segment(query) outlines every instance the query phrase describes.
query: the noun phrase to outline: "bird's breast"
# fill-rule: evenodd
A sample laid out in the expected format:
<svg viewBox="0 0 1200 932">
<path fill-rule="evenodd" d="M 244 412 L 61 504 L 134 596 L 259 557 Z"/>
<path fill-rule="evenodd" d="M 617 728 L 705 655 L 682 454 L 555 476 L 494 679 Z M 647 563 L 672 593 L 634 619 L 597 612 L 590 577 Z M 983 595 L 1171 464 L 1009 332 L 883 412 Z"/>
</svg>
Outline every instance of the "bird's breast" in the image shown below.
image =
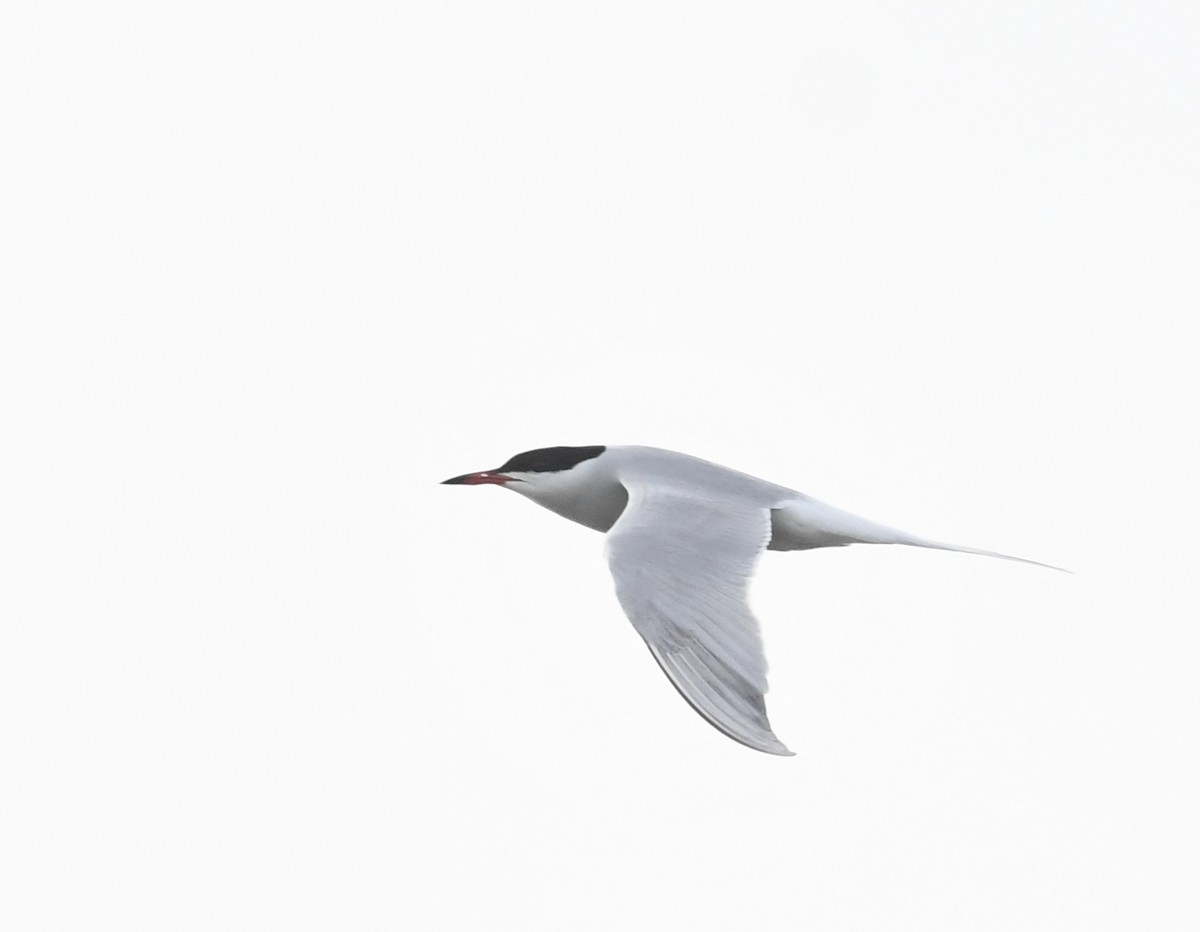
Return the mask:
<svg viewBox="0 0 1200 932">
<path fill-rule="evenodd" d="M 614 480 L 609 482 L 591 484 L 585 487 L 564 488 L 560 490 L 544 489 L 529 495 L 535 502 L 567 519 L 603 533 L 608 531 L 622 514 L 628 502 L 628 494 L 624 486 Z"/>
</svg>

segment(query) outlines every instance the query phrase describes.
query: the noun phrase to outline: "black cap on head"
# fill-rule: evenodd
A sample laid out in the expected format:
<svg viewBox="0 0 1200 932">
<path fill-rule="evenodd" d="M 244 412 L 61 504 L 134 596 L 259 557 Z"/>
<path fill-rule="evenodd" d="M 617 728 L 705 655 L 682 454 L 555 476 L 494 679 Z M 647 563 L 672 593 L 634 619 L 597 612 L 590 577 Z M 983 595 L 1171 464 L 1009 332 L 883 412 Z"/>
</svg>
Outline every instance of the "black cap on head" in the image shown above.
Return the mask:
<svg viewBox="0 0 1200 932">
<path fill-rule="evenodd" d="M 532 450 L 515 455 L 495 471 L 500 472 L 557 472 L 570 469 L 579 463 L 597 457 L 607 449 L 601 444 L 596 446 L 572 447 L 562 446 Z"/>
</svg>

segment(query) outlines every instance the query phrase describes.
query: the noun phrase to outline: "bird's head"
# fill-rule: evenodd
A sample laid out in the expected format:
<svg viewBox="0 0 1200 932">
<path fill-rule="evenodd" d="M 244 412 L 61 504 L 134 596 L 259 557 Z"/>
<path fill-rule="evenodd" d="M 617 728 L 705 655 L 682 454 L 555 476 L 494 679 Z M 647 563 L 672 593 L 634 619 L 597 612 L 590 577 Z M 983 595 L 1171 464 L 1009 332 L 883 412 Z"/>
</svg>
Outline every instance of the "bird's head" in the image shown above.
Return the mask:
<svg viewBox="0 0 1200 932">
<path fill-rule="evenodd" d="M 601 445 L 578 447 L 554 447 L 531 450 L 513 456 L 501 466 L 494 469 L 470 473 L 444 480 L 442 484 L 455 484 L 472 485 L 493 484 L 505 486 L 534 498 L 538 497 L 538 492 L 561 488 L 588 471 L 589 466 L 579 467 L 596 459 L 607 449 Z"/>
</svg>

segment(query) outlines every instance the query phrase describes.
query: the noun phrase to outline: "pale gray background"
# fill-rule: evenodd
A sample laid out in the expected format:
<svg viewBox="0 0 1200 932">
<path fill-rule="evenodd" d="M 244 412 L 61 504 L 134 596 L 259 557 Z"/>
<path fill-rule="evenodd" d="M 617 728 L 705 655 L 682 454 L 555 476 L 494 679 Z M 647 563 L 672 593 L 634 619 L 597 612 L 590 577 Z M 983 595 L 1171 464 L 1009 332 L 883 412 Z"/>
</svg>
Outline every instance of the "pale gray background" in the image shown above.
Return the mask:
<svg viewBox="0 0 1200 932">
<path fill-rule="evenodd" d="M 1200 922 L 1197 574 L 1198 20 L 1195 3 L 263 3 L 6 3 L 0 18 L 0 437 L 0 877 L 0 920 L 12 929 L 1195 929 Z M 767 556 L 753 594 L 772 664 L 771 716 L 796 759 L 761 756 L 720 737 L 680 701 L 618 610 L 598 537 L 497 489 L 440 488 L 436 481 L 541 445 L 627 442 L 682 448 L 915 532 L 1070 566 L 1077 575 L 959 555 L 881 548 Z"/>
</svg>

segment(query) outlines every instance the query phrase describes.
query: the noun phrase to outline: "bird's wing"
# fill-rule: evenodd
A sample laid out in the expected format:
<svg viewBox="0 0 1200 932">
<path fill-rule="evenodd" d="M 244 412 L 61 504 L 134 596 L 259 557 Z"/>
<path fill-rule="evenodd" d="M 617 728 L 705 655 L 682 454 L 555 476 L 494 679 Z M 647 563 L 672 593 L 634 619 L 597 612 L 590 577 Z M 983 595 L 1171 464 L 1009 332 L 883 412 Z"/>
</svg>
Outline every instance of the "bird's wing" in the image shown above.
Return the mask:
<svg viewBox="0 0 1200 932">
<path fill-rule="evenodd" d="M 773 733 L 765 711 L 766 664 L 758 625 L 747 603 L 748 582 L 771 534 L 769 509 L 729 500 L 712 500 L 661 486 L 624 481 L 629 494 L 629 503 L 607 536 L 607 555 L 622 608 L 678 691 L 705 719 L 734 740 L 761 751 L 781 755 L 792 754 Z"/>
</svg>

